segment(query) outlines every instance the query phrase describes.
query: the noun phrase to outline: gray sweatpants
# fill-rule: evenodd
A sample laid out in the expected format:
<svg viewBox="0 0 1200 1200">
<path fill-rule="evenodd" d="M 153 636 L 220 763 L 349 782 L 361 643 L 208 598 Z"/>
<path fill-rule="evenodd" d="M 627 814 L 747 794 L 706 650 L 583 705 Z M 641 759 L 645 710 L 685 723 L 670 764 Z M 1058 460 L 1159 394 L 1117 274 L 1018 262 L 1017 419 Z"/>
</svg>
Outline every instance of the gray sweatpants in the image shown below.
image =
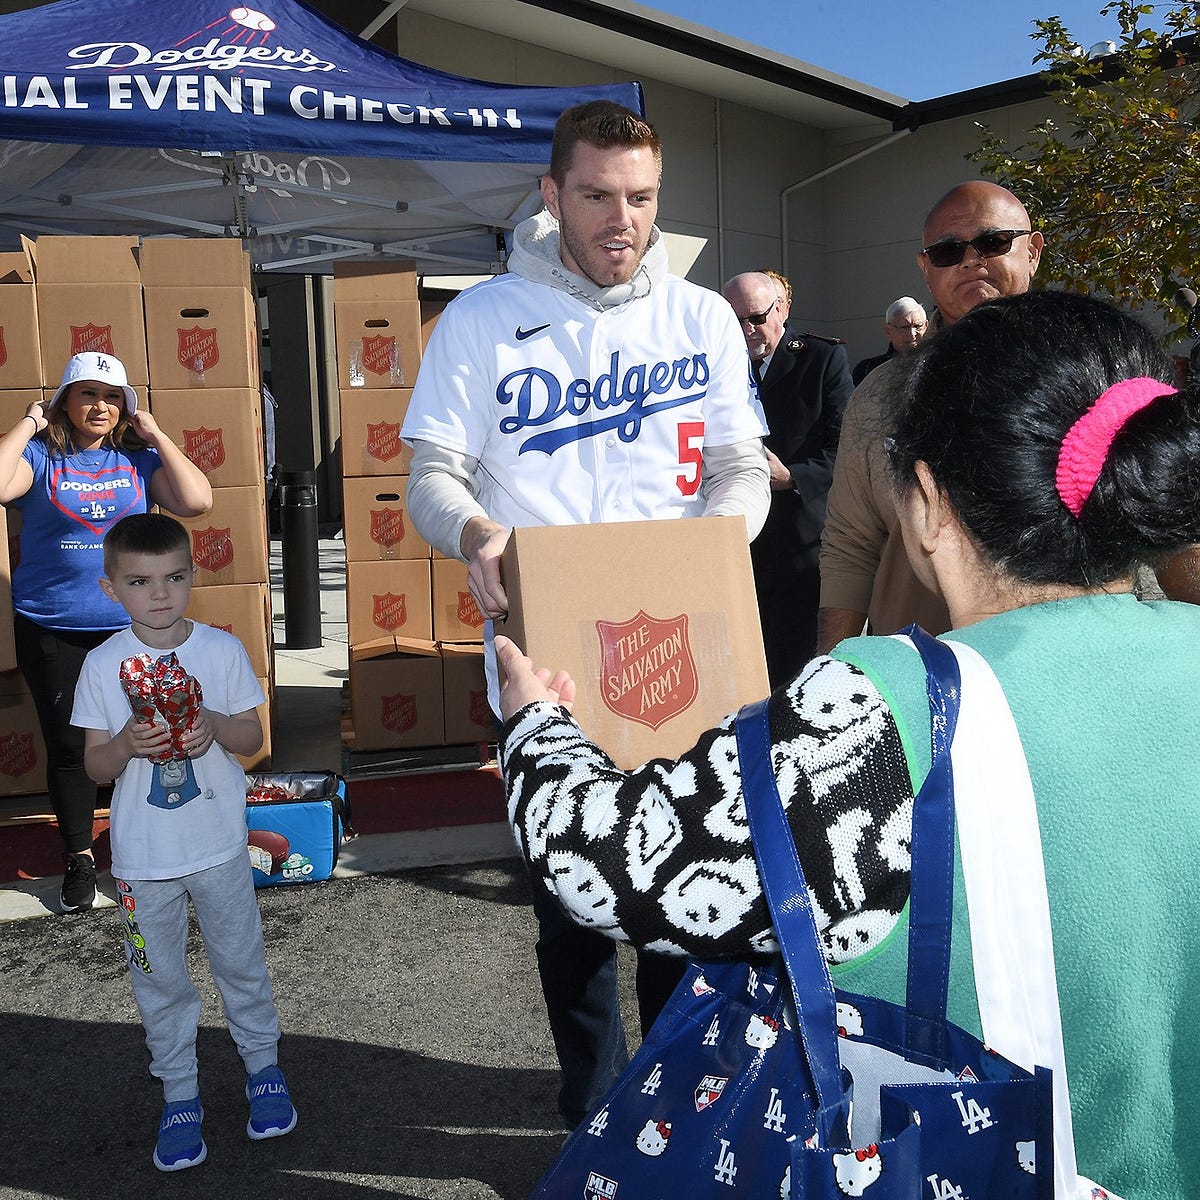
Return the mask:
<svg viewBox="0 0 1200 1200">
<path fill-rule="evenodd" d="M 141 1014 L 151 1058 L 151 1073 L 162 1081 L 166 1102 L 185 1100 L 199 1095 L 196 1041 L 201 999 L 187 971 L 188 898 L 195 909 L 213 978 L 220 993 L 228 1027 L 250 1075 L 276 1063 L 280 1027 L 266 967 L 262 928 L 248 855 L 243 852 L 227 862 L 192 875 L 166 880 L 116 880 L 122 925 L 135 998 Z"/>
</svg>

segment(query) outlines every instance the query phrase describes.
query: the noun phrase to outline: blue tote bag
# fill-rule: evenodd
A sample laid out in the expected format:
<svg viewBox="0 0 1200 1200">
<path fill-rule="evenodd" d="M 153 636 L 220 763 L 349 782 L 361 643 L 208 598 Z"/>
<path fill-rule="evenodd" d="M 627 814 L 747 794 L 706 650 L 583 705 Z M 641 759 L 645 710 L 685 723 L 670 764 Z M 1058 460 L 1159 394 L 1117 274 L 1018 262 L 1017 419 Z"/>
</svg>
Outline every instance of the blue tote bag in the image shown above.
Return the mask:
<svg viewBox="0 0 1200 1200">
<path fill-rule="evenodd" d="M 949 753 L 958 707 L 959 670 L 951 649 L 913 628 L 909 633 L 925 661 L 933 722 L 931 770 L 914 804 L 907 997 L 904 1006 L 835 990 L 825 965 L 806 885 L 772 773 L 766 700 L 742 709 L 737 720 L 737 744 L 749 826 L 781 954 L 758 961 L 695 961 L 620 1079 L 573 1135 L 532 1194 L 533 1200 L 733 1200 L 837 1200 L 848 1195 L 886 1200 L 1052 1200 L 1052 1082 L 1049 1070 L 1025 1072 L 946 1019 L 954 849 L 953 782 Z"/>
</svg>

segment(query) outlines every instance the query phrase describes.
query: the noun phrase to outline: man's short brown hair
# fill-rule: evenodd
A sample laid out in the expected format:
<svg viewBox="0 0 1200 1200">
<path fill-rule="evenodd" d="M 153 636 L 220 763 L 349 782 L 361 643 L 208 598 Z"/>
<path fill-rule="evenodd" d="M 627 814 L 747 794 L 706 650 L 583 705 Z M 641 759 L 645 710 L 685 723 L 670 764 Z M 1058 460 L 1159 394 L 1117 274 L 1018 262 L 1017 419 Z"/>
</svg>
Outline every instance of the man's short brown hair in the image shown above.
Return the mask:
<svg viewBox="0 0 1200 1200">
<path fill-rule="evenodd" d="M 597 100 L 572 107 L 562 113 L 555 124 L 548 175 L 561 187 L 571 165 L 576 145 L 581 141 L 599 149 L 618 148 L 627 149 L 650 148 L 661 171 L 661 141 L 654 128 L 635 112 L 613 101 Z"/>
</svg>

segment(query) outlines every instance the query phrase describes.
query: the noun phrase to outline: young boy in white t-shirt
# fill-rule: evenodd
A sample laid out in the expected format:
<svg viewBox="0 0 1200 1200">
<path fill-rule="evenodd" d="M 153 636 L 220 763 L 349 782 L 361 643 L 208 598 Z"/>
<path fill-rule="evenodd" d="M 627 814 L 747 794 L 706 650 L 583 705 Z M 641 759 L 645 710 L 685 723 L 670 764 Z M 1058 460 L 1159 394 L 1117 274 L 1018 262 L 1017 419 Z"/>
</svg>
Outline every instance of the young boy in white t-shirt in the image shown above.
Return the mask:
<svg viewBox="0 0 1200 1200">
<path fill-rule="evenodd" d="M 87 654 L 76 690 L 71 723 L 85 730 L 85 767 L 92 780 L 116 782 L 110 821 L 112 861 L 133 988 L 147 1036 L 152 1074 L 162 1080 L 165 1100 L 153 1158 L 159 1170 L 174 1171 L 200 1164 L 206 1157 L 195 1045 L 201 1002 L 187 971 L 188 901 L 190 896 L 231 1032 L 248 1072 L 249 1135 L 253 1140 L 284 1135 L 295 1127 L 297 1115 L 276 1059 L 280 1027 L 266 967 L 263 937 L 246 842 L 244 772 L 233 754 L 252 754 L 261 746 L 262 732 L 256 708 L 265 698 L 240 641 L 226 632 L 185 618 L 194 574 L 187 531 L 163 514 L 147 513 L 122 518 L 105 536 L 103 592 L 122 605 L 133 623 Z M 135 716 L 122 682 L 122 663 L 143 654 L 143 667 L 171 654 L 202 689 L 201 705 L 181 742 L 184 756 L 161 764 L 149 761 L 171 745 L 171 730 L 162 717 L 150 723 Z"/>
</svg>

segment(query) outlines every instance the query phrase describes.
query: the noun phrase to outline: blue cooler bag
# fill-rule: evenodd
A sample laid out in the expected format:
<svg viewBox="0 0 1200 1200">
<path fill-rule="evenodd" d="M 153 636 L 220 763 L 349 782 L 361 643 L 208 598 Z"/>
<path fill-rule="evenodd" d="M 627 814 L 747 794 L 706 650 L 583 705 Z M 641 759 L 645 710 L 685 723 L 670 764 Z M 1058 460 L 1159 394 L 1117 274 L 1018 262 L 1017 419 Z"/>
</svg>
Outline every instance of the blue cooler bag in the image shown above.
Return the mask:
<svg viewBox="0 0 1200 1200">
<path fill-rule="evenodd" d="M 341 843 L 355 836 L 350 820 L 350 806 L 343 781 L 331 772 L 247 775 L 247 839 L 255 887 L 310 882 L 329 878 L 337 862 Z"/>
</svg>

